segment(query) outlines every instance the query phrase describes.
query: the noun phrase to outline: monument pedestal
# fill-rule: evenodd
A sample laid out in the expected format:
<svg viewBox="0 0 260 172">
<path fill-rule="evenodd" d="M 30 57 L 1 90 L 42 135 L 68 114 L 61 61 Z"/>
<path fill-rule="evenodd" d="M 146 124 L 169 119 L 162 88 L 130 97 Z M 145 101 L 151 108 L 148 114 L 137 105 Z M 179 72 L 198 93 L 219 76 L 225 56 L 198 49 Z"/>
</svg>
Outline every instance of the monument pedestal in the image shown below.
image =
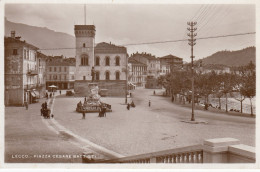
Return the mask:
<svg viewBox="0 0 260 172">
<path fill-rule="evenodd" d="M 100 100 L 101 96 L 99 94 L 99 90 L 98 83 L 90 82 L 92 83 L 88 83 L 88 87 L 86 99 L 83 104 L 78 103 L 76 111 L 80 112 L 84 112 L 83 111 L 87 113 L 88 112 L 100 112 L 101 105 L 106 107 L 107 111 L 106 109 L 107 112 L 111 112 L 111 105 L 105 103 Z"/>
</svg>

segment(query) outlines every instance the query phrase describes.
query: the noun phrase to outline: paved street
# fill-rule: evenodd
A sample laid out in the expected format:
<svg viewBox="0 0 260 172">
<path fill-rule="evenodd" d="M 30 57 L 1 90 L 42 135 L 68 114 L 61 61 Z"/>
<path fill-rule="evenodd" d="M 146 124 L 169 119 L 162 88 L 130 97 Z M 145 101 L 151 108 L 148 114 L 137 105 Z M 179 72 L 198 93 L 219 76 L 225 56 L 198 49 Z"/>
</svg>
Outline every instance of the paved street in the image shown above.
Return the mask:
<svg viewBox="0 0 260 172">
<path fill-rule="evenodd" d="M 29 106 L 29 110 L 27 110 L 23 107 L 6 107 L 5 110 L 5 162 L 18 162 L 39 163 L 62 162 L 81 162 L 81 158 L 61 158 L 57 156 L 64 155 L 81 155 L 84 150 L 67 141 L 66 138 L 62 137 L 51 130 L 44 124 L 45 120 L 41 118 L 40 113 L 40 107 L 43 100 L 42 98 L 41 103 L 32 104 Z M 41 155 L 49 155 L 52 157 L 44 157 Z"/>
<path fill-rule="evenodd" d="M 56 98 L 54 106 L 54 114 L 56 121 L 70 131 L 81 137 L 110 150 L 126 156 L 151 152 L 156 151 L 197 144 L 201 144 L 204 139 L 227 137 L 237 138 L 244 144 L 255 146 L 255 119 L 251 118 L 235 116 L 231 116 L 219 113 L 214 113 L 207 111 L 195 111 L 195 118 L 199 121 L 206 121 L 208 124 L 193 124 L 182 122 L 184 120 L 190 120 L 191 110 L 171 103 L 168 97 L 153 95 L 153 90 L 141 89 L 137 89 L 133 94 L 133 98 L 137 106 L 136 108 L 131 108 L 129 112 L 124 104 L 124 98 L 103 98 L 104 102 L 112 104 L 113 113 L 107 113 L 107 118 L 99 118 L 97 113 L 88 113 L 85 120 L 82 119 L 82 114 L 75 112 L 76 105 L 80 100 L 83 101 L 83 98 L 78 98 L 61 96 Z M 148 107 L 148 100 L 151 100 L 152 106 Z"/>
</svg>

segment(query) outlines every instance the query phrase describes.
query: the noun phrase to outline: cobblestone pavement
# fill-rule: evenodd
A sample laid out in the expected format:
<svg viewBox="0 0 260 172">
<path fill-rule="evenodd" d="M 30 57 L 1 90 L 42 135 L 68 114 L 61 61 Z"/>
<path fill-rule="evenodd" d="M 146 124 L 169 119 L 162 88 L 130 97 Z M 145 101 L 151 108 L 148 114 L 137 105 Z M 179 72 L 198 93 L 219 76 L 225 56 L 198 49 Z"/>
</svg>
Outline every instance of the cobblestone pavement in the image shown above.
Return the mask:
<svg viewBox="0 0 260 172">
<path fill-rule="evenodd" d="M 40 111 L 41 103 L 46 99 L 41 99 L 39 103 L 31 104 L 29 105 L 29 109 L 25 111 L 25 107 L 6 107 L 5 110 L 5 163 L 21 163 L 19 162 L 27 163 L 34 163 L 69 162 L 67 163 L 74 162 L 80 163 L 82 160 L 80 156 L 84 150 L 75 145 L 74 145 L 67 141 L 67 138 L 57 134 L 50 130 L 44 123 L 46 121 L 50 119 L 43 119 L 40 115 Z M 67 155 L 74 156 L 73 158 L 69 158 Z M 74 155 L 76 155 L 79 157 L 75 157 Z"/>
<path fill-rule="evenodd" d="M 153 90 L 142 89 L 134 90 L 133 99 L 137 106 L 128 110 L 124 104 L 125 98 L 102 98 L 104 102 L 108 103 L 112 105 L 113 112 L 107 113 L 107 117 L 99 118 L 97 113 L 86 113 L 86 119 L 82 119 L 82 114 L 75 112 L 76 105 L 80 100 L 83 101 L 83 98 L 78 98 L 61 96 L 56 98 L 54 106 L 54 114 L 56 121 L 72 132 L 95 143 L 108 149 L 126 156 L 152 152 L 197 144 L 201 144 L 204 139 L 231 137 L 239 139 L 244 144 L 255 146 L 255 119 L 236 116 L 229 116 L 219 113 L 214 113 L 206 111 L 195 111 L 195 118 L 199 121 L 206 121 L 207 124 L 193 124 L 181 122 L 184 120 L 190 120 L 191 110 L 171 103 L 167 98 L 161 96 L 153 95 Z M 151 100 L 151 107 L 148 107 L 148 100 Z M 156 90 L 157 94 L 160 91 Z"/>
</svg>

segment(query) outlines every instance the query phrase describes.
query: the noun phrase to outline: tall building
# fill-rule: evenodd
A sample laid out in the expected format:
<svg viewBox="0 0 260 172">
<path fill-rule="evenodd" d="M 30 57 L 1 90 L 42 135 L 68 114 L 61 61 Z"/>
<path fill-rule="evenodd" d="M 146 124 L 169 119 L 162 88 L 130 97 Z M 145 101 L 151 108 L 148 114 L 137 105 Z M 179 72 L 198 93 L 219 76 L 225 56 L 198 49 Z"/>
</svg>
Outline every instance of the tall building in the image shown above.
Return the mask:
<svg viewBox="0 0 260 172">
<path fill-rule="evenodd" d="M 24 41 L 19 40 L 21 37 L 15 37 L 15 31 L 11 31 L 11 37 L 4 37 L 4 46 L 5 50 L 4 55 L 5 61 L 4 59 L 5 65 L 5 105 L 24 105 L 25 102 L 31 103 L 37 101 L 37 98 L 39 98 L 41 89 L 39 89 L 40 84 L 42 84 L 39 79 L 38 72 L 39 74 L 39 68 L 37 53 L 38 48 Z"/>
<path fill-rule="evenodd" d="M 150 54 L 146 53 L 137 53 L 139 52 L 132 54 L 133 55 L 129 56 L 137 61 L 147 65 L 147 76 L 149 76 L 155 78 L 155 79 L 159 77 L 160 71 L 160 60 L 154 56 Z"/>
<path fill-rule="evenodd" d="M 162 87 L 158 84 L 157 79 L 160 75 L 160 60 L 154 56 L 150 54 L 146 53 L 138 53 L 138 52 L 131 55 L 131 58 L 135 59 L 137 61 L 147 65 L 147 72 L 146 79 L 145 88 L 160 88 Z"/>
<path fill-rule="evenodd" d="M 94 82 L 98 84 L 99 88 L 102 90 L 106 90 L 107 96 L 125 96 L 126 92 L 127 56 L 127 51 L 125 47 L 117 46 L 113 44 L 104 42 L 100 43 L 95 46 L 95 25 L 75 25 L 74 29 L 75 33 L 76 41 L 76 70 L 75 75 L 76 77 L 74 89 L 77 96 L 87 96 L 88 92 L 88 85 L 92 80 L 92 74 L 94 77 Z M 92 73 L 92 67 L 95 70 Z"/>
<path fill-rule="evenodd" d="M 48 59 L 46 67 L 46 87 L 48 90 L 49 86 L 53 85 L 57 86 L 57 89 L 72 89 L 74 88 L 75 76 L 75 67 L 76 69 L 75 62 L 75 58 L 63 58 L 63 56 L 57 56 L 53 57 L 48 57 Z"/>
<path fill-rule="evenodd" d="M 49 57 L 40 52 L 37 52 L 37 63 L 38 75 L 37 79 L 38 79 L 37 83 L 37 88 L 39 91 L 40 98 L 44 97 L 46 92 L 46 65 L 47 57 Z"/>
<path fill-rule="evenodd" d="M 129 77 L 129 81 L 132 85 L 133 84 L 138 87 L 145 87 L 146 80 L 147 74 L 147 65 L 136 60 L 132 58 L 129 58 L 128 61 L 130 68 Z"/>
<path fill-rule="evenodd" d="M 181 67 L 183 64 L 183 60 L 182 58 L 169 54 L 171 55 L 164 56 L 159 58 L 160 60 L 160 75 L 165 75 L 172 72 L 175 68 Z"/>
</svg>

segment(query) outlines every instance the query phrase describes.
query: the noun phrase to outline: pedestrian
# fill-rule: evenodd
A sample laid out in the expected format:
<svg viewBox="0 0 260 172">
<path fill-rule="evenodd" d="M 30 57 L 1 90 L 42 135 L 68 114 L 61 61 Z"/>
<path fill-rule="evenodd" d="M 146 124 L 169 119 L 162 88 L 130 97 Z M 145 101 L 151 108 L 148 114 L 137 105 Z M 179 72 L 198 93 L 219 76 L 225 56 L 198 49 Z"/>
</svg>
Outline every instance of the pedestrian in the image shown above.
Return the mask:
<svg viewBox="0 0 260 172">
<path fill-rule="evenodd" d="M 60 91 L 60 96 L 61 94 L 61 89 Z"/>
<path fill-rule="evenodd" d="M 156 94 L 155 89 L 153 93 L 155 95 Z"/>
<path fill-rule="evenodd" d="M 86 102 L 86 97 L 85 95 L 84 102 Z"/>
<path fill-rule="evenodd" d="M 130 104 L 128 102 L 127 106 L 127 110 L 130 110 Z"/>
<path fill-rule="evenodd" d="M 174 102 L 174 96 L 172 94 L 172 102 Z"/>
<path fill-rule="evenodd" d="M 106 117 L 106 106 L 104 105 L 102 109 L 103 113 L 103 117 Z"/>
<path fill-rule="evenodd" d="M 85 111 L 83 109 L 82 114 L 82 119 L 85 119 Z"/>
<path fill-rule="evenodd" d="M 132 93 L 130 91 L 130 97 L 132 97 Z"/>
<path fill-rule="evenodd" d="M 48 93 L 46 91 L 46 99 L 48 99 Z"/>
<path fill-rule="evenodd" d="M 44 107 L 46 110 L 47 108 L 47 102 L 45 100 Z"/>
<path fill-rule="evenodd" d="M 52 93 L 50 93 L 50 99 L 52 97 Z"/>
<path fill-rule="evenodd" d="M 28 102 L 26 100 L 25 105 L 27 111 L 28 109 Z"/>
<path fill-rule="evenodd" d="M 150 108 L 151 105 L 151 101 L 149 99 L 149 103 L 148 104 Z"/>
</svg>

